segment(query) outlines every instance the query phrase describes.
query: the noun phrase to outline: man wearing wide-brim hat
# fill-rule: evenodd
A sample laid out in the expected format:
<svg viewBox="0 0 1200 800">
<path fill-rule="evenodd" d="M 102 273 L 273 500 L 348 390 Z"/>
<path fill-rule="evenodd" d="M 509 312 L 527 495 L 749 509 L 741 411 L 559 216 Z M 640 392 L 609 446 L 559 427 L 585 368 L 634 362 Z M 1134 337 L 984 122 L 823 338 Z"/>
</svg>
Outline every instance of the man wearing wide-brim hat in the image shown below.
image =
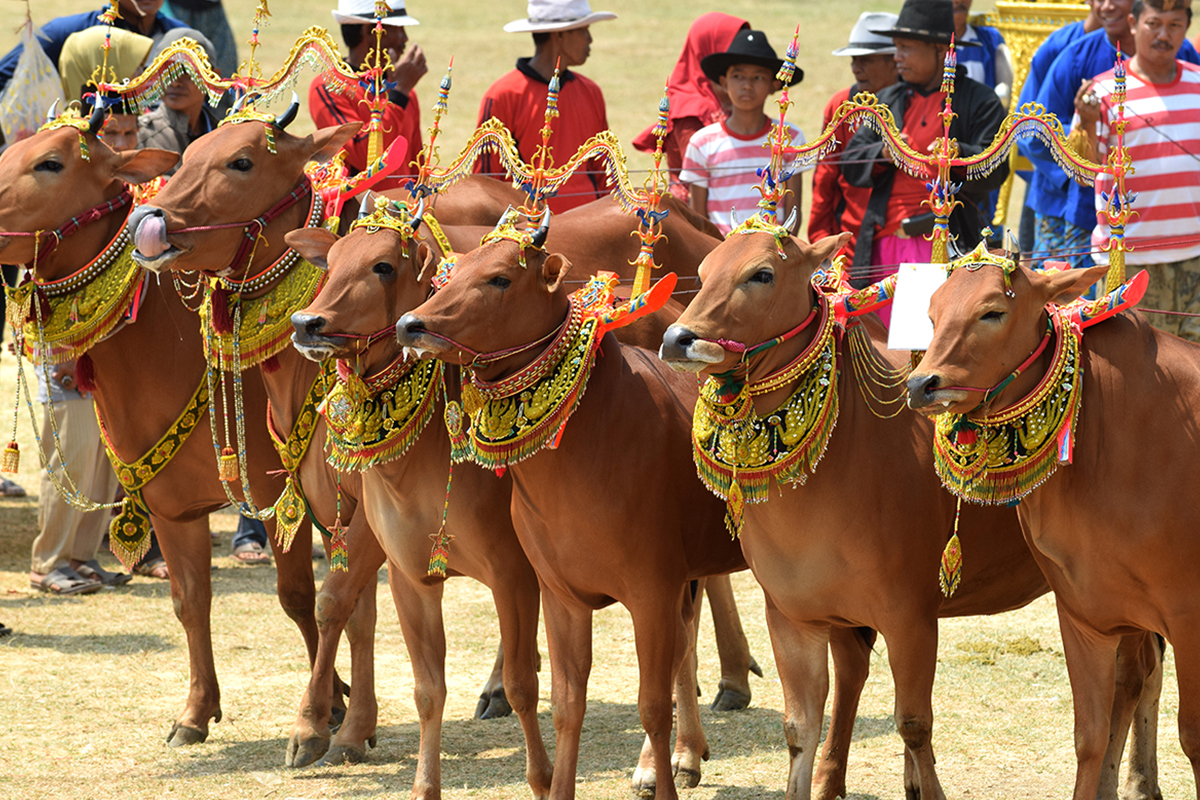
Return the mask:
<svg viewBox="0 0 1200 800">
<path fill-rule="evenodd" d="M 550 143 L 555 164 L 563 164 L 592 136 L 608 128 L 604 98 L 598 84 L 570 69 L 585 64 L 590 52 L 590 24 L 617 18 L 612 12 L 592 10 L 587 0 L 529 0 L 526 17 L 506 24 L 504 30 L 511 33 L 532 33 L 536 53 L 531 57 L 518 59 L 514 70 L 499 78 L 486 92 L 481 102 L 479 124 L 493 117 L 499 119 L 513 135 L 522 159 L 529 163 L 540 143 L 549 84 L 557 66 L 561 68 L 559 103 L 560 115 L 554 122 Z M 565 183 L 549 204 L 553 212 L 560 212 L 607 195 L 603 166 L 590 162 Z M 476 170 L 503 179 L 502 169 L 496 156 L 488 154 L 478 160 Z"/>
<path fill-rule="evenodd" d="M 834 94 L 825 107 L 822 131 L 828 127 L 837 108 L 852 96 L 860 92 L 877 93 L 898 80 L 894 59 L 895 45 L 890 37 L 874 33 L 871 29 L 890 29 L 898 20 L 897 15 L 883 12 L 864 12 L 852 28 L 847 46 L 834 50 L 831 55 L 848 57 L 855 80 L 853 85 Z M 842 153 L 834 151 L 822 159 L 816 166 L 813 177 L 812 201 L 807 232 L 811 242 L 846 230 L 855 235 L 847 247 L 853 249 L 870 194 L 870 188 L 850 186 L 840 171 Z M 838 142 L 846 143 L 852 134 L 848 126 L 843 125 L 838 134 Z"/>
<path fill-rule="evenodd" d="M 851 185 L 872 188 L 855 249 L 853 276 L 862 283 L 878 280 L 897 270 L 900 262 L 929 262 L 932 252 L 932 213 L 920 204 L 929 198 L 925 177 L 915 178 L 895 167 L 879 135 L 863 125 L 848 144 L 843 158 L 842 174 Z M 943 64 L 955 30 L 952 0 L 906 0 L 895 24 L 872 32 L 892 38 L 896 48 L 894 57 L 900 82 L 880 91 L 877 97 L 890 108 L 909 146 L 920 153 L 932 152 L 943 133 L 941 114 L 947 95 L 941 91 Z M 955 71 L 950 137 L 957 139 L 960 155 L 976 155 L 991 143 L 1005 116 L 1003 105 L 990 88 L 967 77 L 961 64 Z M 987 207 L 987 193 L 1002 184 L 1008 172 L 1006 159 L 989 175 L 970 181 L 962 170 L 952 172 L 952 180 L 963 185 L 956 198 L 964 204 L 951 214 L 950 231 L 956 247 L 965 252 L 980 242 L 981 230 L 989 221 L 980 210 Z"/>
<path fill-rule="evenodd" d="M 383 34 L 380 45 L 394 65 L 387 76 L 396 86 L 389 91 L 382 123 L 384 150 L 401 135 L 408 143 L 398 174 L 412 174 L 411 164 L 421 149 L 420 111 L 414 87 L 427 70 L 425 56 L 419 44 L 408 47 L 406 28 L 421 24 L 407 12 L 405 0 L 387 0 L 388 15 L 382 18 Z M 366 87 L 359 86 L 343 93 L 332 91 L 325 85 L 325 76 L 319 75 L 311 83 L 309 93 L 309 109 L 318 128 L 362 121 L 365 127 L 346 145 L 346 165 L 354 174 L 367 168 L 368 146 L 366 124 L 370 118 Z M 358 71 L 365 63 L 374 61 L 375 37 L 375 0 L 339 0 L 338 7 L 332 11 L 334 21 L 340 25 L 343 39 L 349 50 L 347 65 Z"/>
</svg>

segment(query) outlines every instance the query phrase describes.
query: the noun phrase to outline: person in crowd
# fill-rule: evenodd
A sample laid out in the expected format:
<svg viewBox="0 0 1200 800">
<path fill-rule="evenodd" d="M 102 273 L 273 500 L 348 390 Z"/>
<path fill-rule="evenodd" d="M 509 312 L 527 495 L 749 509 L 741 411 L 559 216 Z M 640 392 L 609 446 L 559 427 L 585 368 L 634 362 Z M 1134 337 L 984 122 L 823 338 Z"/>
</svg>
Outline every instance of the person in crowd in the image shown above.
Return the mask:
<svg viewBox="0 0 1200 800">
<path fill-rule="evenodd" d="M 138 33 L 156 40 L 172 28 L 181 27 L 183 23 L 164 14 L 160 10 L 165 0 L 118 0 L 119 15 L 113 27 Z M 58 66 L 64 44 L 69 36 L 97 25 L 98 19 L 104 8 L 93 11 L 60 17 L 50 21 L 41 27 L 42 35 L 41 44 L 45 53 L 52 63 Z M 4 89 L 11 79 L 23 47 L 18 45 L 0 60 L 0 90 Z"/>
<path fill-rule="evenodd" d="M 1004 105 L 1008 105 L 1013 79 L 1013 71 L 1009 51 L 1000 32 L 992 27 L 970 25 L 969 16 L 973 0 L 953 0 L 955 31 L 955 41 L 960 47 L 958 53 L 959 61 L 965 68 L 968 77 L 993 89 Z M 975 48 L 964 43 L 977 44 Z"/>
<path fill-rule="evenodd" d="M 183 154 L 187 147 L 199 137 L 214 129 L 218 123 L 217 112 L 207 101 L 206 94 L 184 73 L 167 87 L 158 106 L 137 119 L 137 132 L 138 146 L 142 148 L 159 148 Z M 199 43 L 211 62 L 216 52 L 212 43 L 199 31 L 189 28 L 175 28 L 155 44 L 150 56 L 151 62 L 165 49 L 180 38 L 189 37 Z M 178 163 L 165 174 L 172 175 L 178 168 Z"/>
<path fill-rule="evenodd" d="M 898 15 L 878 12 L 864 12 L 851 30 L 848 45 L 833 51 L 834 56 L 849 57 L 855 81 L 851 86 L 836 93 L 825 106 L 822 131 L 828 127 L 837 108 L 853 95 L 862 92 L 878 93 L 898 80 L 894 57 L 895 47 L 892 38 L 873 33 L 872 29 L 886 30 L 896 26 Z M 851 186 L 840 171 L 841 153 L 832 153 L 816 165 L 813 178 L 813 196 L 808 225 L 808 236 L 811 241 L 846 231 L 854 235 L 847 247 L 852 253 L 870 194 L 870 188 Z M 844 124 L 838 133 L 838 141 L 845 144 L 851 137 L 851 132 Z"/>
<path fill-rule="evenodd" d="M 229 77 L 237 71 L 238 65 L 237 46 L 223 5 L 222 0 L 170 0 L 169 6 L 171 15 L 181 21 L 185 26 L 201 32 L 212 44 L 213 55 L 210 56 L 210 64 L 224 77 Z"/>
<path fill-rule="evenodd" d="M 758 190 L 761 181 L 756 171 L 767 164 L 770 150 L 765 146 L 775 124 L 763 108 L 769 96 L 783 88 L 776 75 L 783 63 L 762 31 L 742 30 L 737 33 L 726 51 L 708 56 L 700 61 L 704 73 L 728 93 L 733 110 L 728 119 L 705 127 L 692 136 L 685 154 L 680 179 L 689 186 L 691 207 L 714 223 L 723 234 L 757 210 L 761 195 Z M 795 208 L 798 217 L 791 233 L 797 233 L 802 202 L 801 169 L 788 178 L 782 214 L 785 219 Z M 802 145 L 806 140 L 799 128 L 788 123 L 792 146 Z M 790 86 L 803 80 L 803 70 L 795 68 Z"/>
<path fill-rule="evenodd" d="M 532 33 L 535 50 L 533 57 L 518 58 L 515 69 L 497 79 L 483 95 L 478 120 L 480 124 L 495 116 L 512 133 L 522 160 L 530 162 L 541 143 L 548 88 L 556 69 L 560 69 L 559 117 L 553 121 L 553 129 L 549 141 L 556 164 L 563 164 L 590 138 L 608 128 L 604 98 L 598 84 L 571 69 L 583 65 L 589 56 L 592 39 L 590 27 L 593 23 L 615 19 L 616 15 L 606 11 L 593 12 L 587 0 L 529 0 L 526 17 L 504 25 L 506 33 Z M 602 197 L 607 193 L 603 166 L 590 161 L 568 179 L 549 201 L 550 210 L 558 213 Z M 477 171 L 503 178 L 503 169 L 497 156 L 486 154 L 476 164 Z"/>
<path fill-rule="evenodd" d="M 670 107 L 667 131 L 663 144 L 668 170 L 671 191 L 679 201 L 688 203 L 688 188 L 678 178 L 688 143 L 693 135 L 703 127 L 720 122 L 729 116 L 731 107 L 728 95 L 720 85 L 710 80 L 700 67 L 700 61 L 711 54 L 726 51 L 735 34 L 750 27 L 748 21 L 720 12 L 710 12 L 699 17 L 691 24 L 683 50 L 670 76 L 667 87 L 667 95 Z M 657 144 L 651 125 L 633 140 L 634 147 L 645 152 L 653 152 Z"/>
<path fill-rule="evenodd" d="M 861 286 L 896 271 L 900 262 L 929 262 L 933 243 L 925 237 L 933 228 L 933 215 L 922 203 L 930 198 L 925 179 L 913 177 L 894 166 L 879 135 L 863 125 L 847 145 L 842 164 L 842 174 L 850 185 L 872 189 L 854 252 L 853 280 Z M 906 0 L 894 28 L 873 31 L 893 38 L 896 48 L 895 59 L 900 82 L 879 91 L 879 99 L 890 108 L 909 147 L 919 152 L 930 152 L 944 133 L 941 114 L 947 97 L 941 89 L 944 59 L 955 29 L 951 0 Z M 955 115 L 949 130 L 963 156 L 978 154 L 992 141 L 1005 116 L 1003 105 L 991 89 L 967 77 L 965 68 L 960 63 L 956 69 L 952 108 Z M 1008 172 L 1006 161 L 988 175 L 973 180 L 955 171 L 951 179 L 962 184 L 956 198 L 963 204 L 950 215 L 950 230 L 959 250 L 968 251 L 980 241 L 980 233 L 986 222 L 983 211 L 988 193 L 1002 184 Z"/>
<path fill-rule="evenodd" d="M 1135 195 L 1133 219 L 1125 227 L 1126 242 L 1133 247 L 1124 255 L 1127 266 L 1148 268 L 1149 286 L 1140 306 L 1144 309 L 1183 312 L 1179 315 L 1155 315 L 1156 327 L 1200 343 L 1200 317 L 1200 310 L 1200 67 L 1177 58 L 1192 17 L 1191 0 L 1135 0 L 1132 6 L 1130 26 L 1137 50 L 1127 65 L 1124 145 L 1137 170 L 1125 180 L 1126 190 Z M 1115 83 L 1114 69 L 1099 75 L 1083 95 L 1073 122 L 1072 141 L 1081 143 L 1080 150 L 1092 160 L 1103 162 L 1117 141 L 1114 128 L 1118 113 L 1112 99 Z M 1110 232 L 1106 218 L 1100 215 L 1091 238 L 1096 263 L 1106 263 Z M 1114 192 L 1112 175 L 1098 177 L 1093 191 L 1094 209 L 1103 213 L 1107 204 L 1102 194 Z"/>
<path fill-rule="evenodd" d="M 1020 92 L 1017 108 L 1036 100 L 1039 89 L 1051 65 L 1064 48 L 1083 36 L 1100 28 L 1100 20 L 1098 12 L 1106 0 L 1089 0 L 1089 12 L 1084 19 L 1062 26 L 1049 35 L 1032 57 L 1028 73 Z M 1033 253 L 1035 246 L 1036 218 L 1034 197 L 1041 192 L 1044 173 L 1037 171 L 1035 162 L 1033 171 L 1020 171 L 1016 173 L 1027 183 L 1019 229 L 1019 246 L 1022 253 Z M 1026 139 L 1018 143 L 1019 153 L 1034 164 Z"/>
<path fill-rule="evenodd" d="M 422 147 L 419 106 L 414 88 L 428 70 L 424 53 L 420 45 L 409 46 L 406 28 L 421 24 L 408 14 L 404 0 L 387 0 L 391 14 L 383 18 L 384 34 L 380 44 L 393 65 L 388 78 L 396 86 L 389 91 L 383 117 L 383 146 L 385 150 L 395 139 L 402 137 L 408 142 L 402 165 L 396 175 L 415 174 L 412 164 Z M 368 135 L 365 125 L 370 119 L 366 88 L 361 86 L 352 91 L 343 93 L 332 91 L 326 86 L 324 76 L 318 75 L 309 88 L 309 108 L 318 129 L 360 120 L 364 127 L 344 148 L 347 154 L 345 164 L 353 175 L 368 167 Z M 334 19 L 341 27 L 342 37 L 349 51 L 347 62 L 352 69 L 359 70 L 365 63 L 373 63 L 376 39 L 373 33 L 375 3 L 371 0 L 339 0 L 338 8 L 332 12 Z"/>
<path fill-rule="evenodd" d="M 1070 120 L 1089 91 L 1093 77 L 1114 67 L 1118 43 L 1124 56 L 1136 55 L 1136 42 L 1130 28 L 1132 0 L 1103 0 L 1097 12 L 1102 28 L 1079 39 L 1065 48 L 1051 66 L 1038 91 L 1037 101 L 1062 121 Z M 1094 200 L 1091 187 L 1079 187 L 1065 173 L 1044 144 L 1031 139 L 1028 150 L 1039 172 L 1040 188 L 1033 199 L 1037 222 L 1035 257 L 1064 260 L 1076 267 L 1091 266 L 1089 253 L 1095 218 Z M 1200 63 L 1196 50 L 1184 39 L 1176 58 L 1195 64 Z"/>
<path fill-rule="evenodd" d="M 98 25 L 70 35 L 64 43 L 58 65 L 64 91 L 64 97 L 68 102 L 79 101 L 86 106 L 92 105 L 95 86 L 89 84 L 104 58 L 102 47 L 109 34 L 109 27 Z M 136 76 L 149 61 L 154 41 L 149 37 L 121 29 L 113 29 L 111 35 L 108 63 L 120 80 Z M 137 114 L 126 113 L 123 104 L 110 105 L 110 113 L 103 126 L 100 137 L 113 149 L 119 151 L 137 149 Z M 83 103 L 86 94 L 89 98 Z"/>
<path fill-rule="evenodd" d="M 49 474 L 57 473 L 60 483 L 65 484 L 64 468 L 84 496 L 98 502 L 107 501 L 115 495 L 119 483 L 105 453 L 91 398 L 77 389 L 74 380 L 74 362 L 55 365 L 49 376 L 37 364 L 38 400 L 44 404 L 42 443 L 58 442 L 62 447 L 51 447 L 47 466 L 42 475 L 39 492 L 38 521 L 39 532 L 32 545 L 30 581 L 32 587 L 51 594 L 65 595 L 94 593 L 105 586 L 123 585 L 132 579 L 129 574 L 108 572 L 98 562 L 97 553 L 110 521 L 110 515 L 104 511 L 83 512 L 71 506 L 60 496 Z"/>
<path fill-rule="evenodd" d="M 267 532 L 263 522 L 243 515 L 239 515 L 237 528 L 232 540 L 232 554 L 233 558 L 243 563 L 253 565 L 270 563 L 271 557 L 268 548 Z"/>
</svg>

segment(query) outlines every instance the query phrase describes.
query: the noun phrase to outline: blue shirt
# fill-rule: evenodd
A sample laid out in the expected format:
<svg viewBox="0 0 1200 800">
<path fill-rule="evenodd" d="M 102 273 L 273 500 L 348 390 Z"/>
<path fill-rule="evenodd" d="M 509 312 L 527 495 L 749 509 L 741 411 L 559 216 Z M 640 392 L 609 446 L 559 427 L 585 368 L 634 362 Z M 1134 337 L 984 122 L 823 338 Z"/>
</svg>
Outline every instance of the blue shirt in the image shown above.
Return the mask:
<svg viewBox="0 0 1200 800">
<path fill-rule="evenodd" d="M 65 16 L 54 19 L 42 26 L 39 41 L 45 53 L 57 69 L 61 52 L 66 40 L 70 35 L 98 25 L 98 18 L 104 9 L 95 11 Z M 23 45 L 18 45 L 0 60 L 0 92 L 4 89 L 12 77 L 23 49 Z M 150 36 L 157 41 L 166 31 L 179 27 L 185 27 L 184 23 L 158 12 Z M 114 22 L 114 26 L 139 33 L 130 22 L 122 17 Z"/>
<path fill-rule="evenodd" d="M 1067 46 L 1053 62 L 1038 91 L 1036 100 L 1045 107 L 1047 112 L 1054 113 L 1068 130 L 1074 113 L 1074 98 L 1082 82 L 1112 69 L 1116 60 L 1116 47 L 1109 40 L 1104 30 L 1100 29 L 1084 36 Z M 1095 226 L 1094 193 L 1089 186 L 1085 192 L 1071 192 L 1074 183 L 1054 160 L 1048 147 L 1039 140 L 1029 139 L 1028 155 L 1036 166 L 1035 184 L 1037 189 L 1030 202 L 1035 211 L 1046 216 L 1061 217 L 1079 227 L 1091 229 Z M 1200 65 L 1200 58 L 1192 44 L 1185 39 L 1177 55 L 1180 60 Z"/>
<path fill-rule="evenodd" d="M 1078 21 L 1062 27 L 1051 33 L 1039 48 L 1031 60 L 1029 72 L 1021 91 L 1016 108 L 1036 100 L 1038 92 L 1047 73 L 1056 58 L 1071 43 L 1086 35 L 1083 21 Z M 1036 209 L 1038 205 L 1036 199 L 1041 189 L 1040 183 L 1045 180 L 1036 172 L 1018 172 L 1020 176 L 1028 182 L 1026 194 L 1027 204 Z M 1018 143 L 1018 150 L 1021 155 L 1037 164 L 1029 149 L 1029 140 L 1023 140 Z"/>
<path fill-rule="evenodd" d="M 976 36 L 975 42 L 980 46 L 965 46 L 958 48 L 956 52 L 958 63 L 968 68 L 968 76 L 974 78 L 989 87 L 994 89 L 996 85 L 995 67 L 996 53 L 999 46 L 1004 43 L 1003 36 L 994 28 L 983 26 L 968 26 L 968 32 L 973 30 Z M 982 65 L 981 78 L 977 78 L 972 74 L 971 63 L 978 63 Z"/>
</svg>

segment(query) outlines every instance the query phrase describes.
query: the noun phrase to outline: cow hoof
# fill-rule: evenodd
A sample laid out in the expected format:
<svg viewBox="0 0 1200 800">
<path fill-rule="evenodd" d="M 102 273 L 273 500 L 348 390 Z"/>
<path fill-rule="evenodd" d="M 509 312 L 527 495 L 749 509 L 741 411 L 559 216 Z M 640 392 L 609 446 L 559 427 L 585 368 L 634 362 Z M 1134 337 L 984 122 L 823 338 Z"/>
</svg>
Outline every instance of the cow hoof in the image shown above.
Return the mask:
<svg viewBox="0 0 1200 800">
<path fill-rule="evenodd" d="M 317 762 L 316 766 L 326 766 L 363 763 L 366 759 L 366 748 L 350 745 L 335 744 L 331 746 L 322 758 Z M 367 746 L 374 748 L 377 741 L 374 735 L 367 740 Z"/>
<path fill-rule="evenodd" d="M 721 687 L 710 706 L 713 711 L 724 712 L 742 710 L 749 706 L 751 698 L 749 694 L 735 689 Z"/>
<path fill-rule="evenodd" d="M 496 719 L 512 715 L 513 710 L 507 699 L 503 688 L 501 687 L 492 692 L 489 696 L 481 697 L 476 712 L 476 719 Z"/>
<path fill-rule="evenodd" d="M 173 726 L 167 738 L 167 742 L 170 747 L 181 747 L 206 742 L 208 732 L 193 727 L 182 725 L 176 722 Z"/>
<path fill-rule="evenodd" d="M 761 678 L 764 677 L 764 673 L 761 667 L 755 659 L 751 655 L 749 665 L 749 671 L 757 676 Z"/>
<path fill-rule="evenodd" d="M 701 775 L 700 770 L 683 767 L 676 769 L 675 779 L 675 783 L 678 788 L 685 788 L 689 789 L 697 787 L 700 783 Z"/>
<path fill-rule="evenodd" d="M 289 742 L 285 765 L 294 768 L 302 768 L 316 763 L 329 749 L 329 739 L 314 736 L 301 741 L 293 740 Z"/>
<path fill-rule="evenodd" d="M 329 723 L 330 733 L 336 733 L 343 723 L 348 710 L 344 707 L 333 707 L 330 712 Z"/>
<path fill-rule="evenodd" d="M 656 774 L 654 768 L 645 768 L 639 767 L 635 769 L 632 784 L 635 797 L 640 798 L 654 798 L 656 794 Z"/>
</svg>

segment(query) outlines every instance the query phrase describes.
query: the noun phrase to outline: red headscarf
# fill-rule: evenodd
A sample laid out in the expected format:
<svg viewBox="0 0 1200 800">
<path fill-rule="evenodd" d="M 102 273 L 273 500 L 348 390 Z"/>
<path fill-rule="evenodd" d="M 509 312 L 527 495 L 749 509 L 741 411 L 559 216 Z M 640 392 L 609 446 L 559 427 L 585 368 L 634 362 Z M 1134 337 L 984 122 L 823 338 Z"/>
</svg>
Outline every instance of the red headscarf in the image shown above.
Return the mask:
<svg viewBox="0 0 1200 800">
<path fill-rule="evenodd" d="M 749 27 L 748 21 L 720 12 L 711 12 L 698 17 L 691 26 L 682 52 L 669 79 L 667 90 L 670 107 L 670 120 L 696 116 L 705 125 L 721 121 L 725 116 L 711 88 L 710 82 L 701 69 L 700 59 L 712 54 L 726 51 L 738 31 Z M 654 139 L 648 128 L 634 140 L 634 147 L 648 151 L 654 149 Z"/>
</svg>

